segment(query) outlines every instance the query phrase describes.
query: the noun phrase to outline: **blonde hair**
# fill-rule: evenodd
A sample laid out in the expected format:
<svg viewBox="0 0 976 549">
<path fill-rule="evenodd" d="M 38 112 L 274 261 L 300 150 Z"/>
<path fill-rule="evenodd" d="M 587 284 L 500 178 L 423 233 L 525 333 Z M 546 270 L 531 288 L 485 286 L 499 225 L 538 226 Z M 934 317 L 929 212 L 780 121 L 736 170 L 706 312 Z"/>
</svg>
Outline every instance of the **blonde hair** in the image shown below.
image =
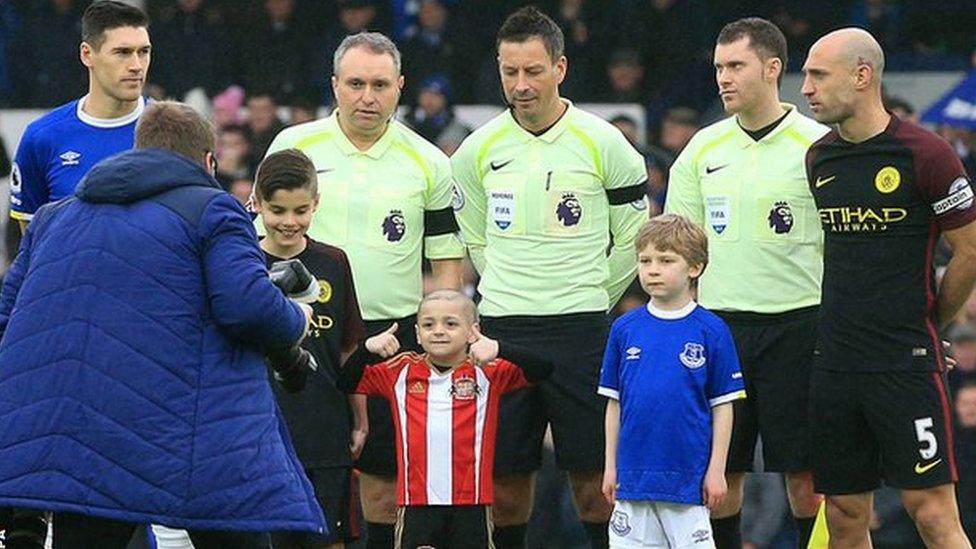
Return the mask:
<svg viewBox="0 0 976 549">
<path fill-rule="evenodd" d="M 700 266 L 704 269 L 708 261 L 707 237 L 702 228 L 684 216 L 670 213 L 661 215 L 651 219 L 642 226 L 636 237 L 636 253 L 640 254 L 649 244 L 661 251 L 672 251 L 678 254 L 691 266 Z"/>
<path fill-rule="evenodd" d="M 456 290 L 445 289 L 441 290 L 436 290 L 424 296 L 418 309 L 418 313 L 428 301 L 456 301 L 461 303 L 464 314 L 472 324 L 479 323 L 479 317 L 477 308 L 473 300 L 465 294 Z"/>
</svg>

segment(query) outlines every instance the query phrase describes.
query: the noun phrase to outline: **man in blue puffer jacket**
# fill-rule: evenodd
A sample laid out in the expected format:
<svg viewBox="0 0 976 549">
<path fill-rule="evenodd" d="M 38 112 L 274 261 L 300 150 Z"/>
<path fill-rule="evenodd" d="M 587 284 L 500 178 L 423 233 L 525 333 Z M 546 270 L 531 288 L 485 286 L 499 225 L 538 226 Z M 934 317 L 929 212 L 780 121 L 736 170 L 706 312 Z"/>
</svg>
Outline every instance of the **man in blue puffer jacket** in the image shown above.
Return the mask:
<svg viewBox="0 0 976 549">
<path fill-rule="evenodd" d="M 159 101 L 148 106 L 136 130 L 136 148 L 96 164 L 71 197 L 42 207 L 32 221 L 0 295 L 0 505 L 55 511 L 55 547 L 124 547 L 136 526 L 150 522 L 189 529 L 196 547 L 270 547 L 268 530 L 324 530 L 324 518 L 292 447 L 269 384 L 263 355 L 288 349 L 300 341 L 307 328 L 308 313 L 271 284 L 249 215 L 212 177 L 214 141 L 212 126 L 186 105 Z"/>
</svg>

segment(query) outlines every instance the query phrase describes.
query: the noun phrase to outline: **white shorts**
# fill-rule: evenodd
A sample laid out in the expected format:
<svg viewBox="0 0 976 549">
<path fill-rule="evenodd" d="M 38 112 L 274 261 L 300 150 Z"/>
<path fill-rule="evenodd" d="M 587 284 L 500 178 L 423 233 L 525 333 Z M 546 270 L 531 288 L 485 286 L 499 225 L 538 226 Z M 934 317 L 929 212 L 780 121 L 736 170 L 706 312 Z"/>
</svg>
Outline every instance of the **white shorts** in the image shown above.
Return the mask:
<svg viewBox="0 0 976 549">
<path fill-rule="evenodd" d="M 170 528 L 160 525 L 153 524 L 151 527 L 156 543 L 157 549 L 193 549 L 193 545 L 186 530 Z"/>
<path fill-rule="evenodd" d="M 704 506 L 651 501 L 617 500 L 609 524 L 609 544 L 611 548 L 661 548 L 684 549 L 714 549 L 715 545 L 709 519 L 709 510 Z"/>
</svg>

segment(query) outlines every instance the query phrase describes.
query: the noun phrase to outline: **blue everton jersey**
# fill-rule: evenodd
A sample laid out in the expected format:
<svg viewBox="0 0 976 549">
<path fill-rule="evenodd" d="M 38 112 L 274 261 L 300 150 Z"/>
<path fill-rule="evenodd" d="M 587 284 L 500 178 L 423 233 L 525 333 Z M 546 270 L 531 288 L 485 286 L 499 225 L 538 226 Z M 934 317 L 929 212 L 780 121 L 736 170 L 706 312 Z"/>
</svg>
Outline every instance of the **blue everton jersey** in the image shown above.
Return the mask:
<svg viewBox="0 0 976 549">
<path fill-rule="evenodd" d="M 95 118 L 82 111 L 83 98 L 59 107 L 30 124 L 23 135 L 16 152 L 11 179 L 11 218 L 29 221 L 37 209 L 45 204 L 73 194 L 78 183 L 91 167 L 105 158 L 133 147 L 136 122 L 144 109 L 145 101 L 141 97 L 136 109 L 126 116 L 109 120 Z"/>
<path fill-rule="evenodd" d="M 711 454 L 712 424 L 711 407 L 745 397 L 744 385 L 732 336 L 724 322 L 712 313 L 692 302 L 680 311 L 662 311 L 650 305 L 631 311 L 614 321 L 606 348 L 598 392 L 620 402 L 620 426 L 617 459 L 617 499 L 662 501 L 698 505 L 702 504 L 702 484 Z"/>
</svg>

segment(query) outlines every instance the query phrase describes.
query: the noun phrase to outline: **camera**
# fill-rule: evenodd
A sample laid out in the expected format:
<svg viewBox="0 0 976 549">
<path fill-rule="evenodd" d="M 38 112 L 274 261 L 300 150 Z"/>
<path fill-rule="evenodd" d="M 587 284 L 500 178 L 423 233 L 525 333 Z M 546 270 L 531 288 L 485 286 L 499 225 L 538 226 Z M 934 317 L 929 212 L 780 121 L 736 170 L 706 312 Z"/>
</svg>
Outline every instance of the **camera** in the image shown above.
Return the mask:
<svg viewBox="0 0 976 549">
<path fill-rule="evenodd" d="M 294 393 L 304 389 L 308 372 L 317 370 L 317 364 L 313 356 L 306 350 L 297 345 L 287 350 L 271 352 L 267 357 L 275 379 L 287 392 Z M 314 302 L 319 298 L 319 284 L 299 259 L 276 262 L 272 265 L 269 273 L 272 283 L 291 299 L 306 304 Z"/>
</svg>

